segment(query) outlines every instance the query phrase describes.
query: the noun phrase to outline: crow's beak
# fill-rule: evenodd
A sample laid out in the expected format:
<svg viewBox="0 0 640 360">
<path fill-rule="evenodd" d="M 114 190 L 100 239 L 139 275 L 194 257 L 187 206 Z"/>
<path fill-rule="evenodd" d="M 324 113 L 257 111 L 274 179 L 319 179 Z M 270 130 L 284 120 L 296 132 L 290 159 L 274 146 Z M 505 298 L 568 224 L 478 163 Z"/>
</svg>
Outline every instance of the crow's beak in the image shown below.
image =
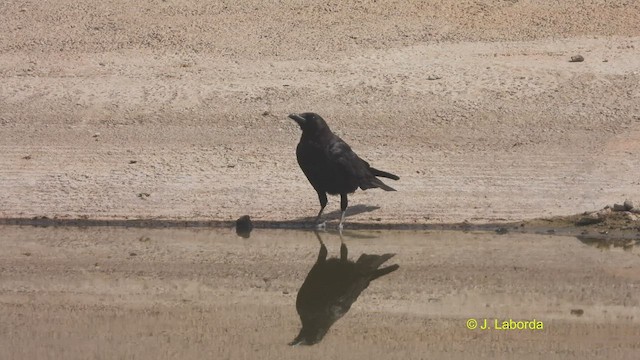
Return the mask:
<svg viewBox="0 0 640 360">
<path fill-rule="evenodd" d="M 300 346 L 305 344 L 305 342 L 303 338 L 300 337 L 302 336 L 298 336 L 291 342 L 287 345 L 294 347 Z"/>
<path fill-rule="evenodd" d="M 309 346 L 314 344 L 315 343 L 310 343 L 303 339 L 298 339 L 296 338 L 291 342 L 287 344 L 292 347 L 305 346 Z"/>
<path fill-rule="evenodd" d="M 303 345 L 311 345 L 306 339 L 303 335 L 303 330 L 301 329 L 300 333 L 293 341 L 288 344 L 290 346 L 295 347 Z"/>
<path fill-rule="evenodd" d="M 288 117 L 294 120 L 301 126 L 306 122 L 306 119 L 297 114 L 290 114 Z"/>
</svg>

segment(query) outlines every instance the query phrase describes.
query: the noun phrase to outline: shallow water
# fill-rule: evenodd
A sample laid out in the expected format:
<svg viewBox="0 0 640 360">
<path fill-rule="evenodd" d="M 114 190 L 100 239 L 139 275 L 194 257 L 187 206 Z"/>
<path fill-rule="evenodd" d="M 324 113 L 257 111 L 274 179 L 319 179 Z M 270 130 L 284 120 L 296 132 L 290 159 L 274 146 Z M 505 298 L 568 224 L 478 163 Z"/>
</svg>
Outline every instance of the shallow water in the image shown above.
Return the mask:
<svg viewBox="0 0 640 360">
<path fill-rule="evenodd" d="M 45 228 L 0 226 L 0 359 L 57 358 L 73 359 L 116 358 L 293 358 L 357 358 L 467 358 L 471 356 L 492 356 L 500 358 L 636 358 L 640 345 L 640 249 L 634 241 L 620 247 L 567 236 L 485 232 L 344 231 L 344 239 L 351 261 L 363 254 L 396 253 L 385 265 L 399 264 L 399 269 L 370 283 L 343 318 L 336 321 L 319 344 L 308 347 L 288 347 L 300 329 L 300 319 L 296 311 L 296 294 L 319 255 L 320 244 L 312 231 L 254 229 L 249 238 L 238 237 L 232 229 L 207 229 Z M 340 256 L 340 237 L 334 232 L 320 233 L 331 257 Z M 503 329 L 503 321 L 535 325 L 543 329 Z M 467 329 L 468 319 L 475 319 L 481 327 L 487 320 L 487 329 Z"/>
</svg>

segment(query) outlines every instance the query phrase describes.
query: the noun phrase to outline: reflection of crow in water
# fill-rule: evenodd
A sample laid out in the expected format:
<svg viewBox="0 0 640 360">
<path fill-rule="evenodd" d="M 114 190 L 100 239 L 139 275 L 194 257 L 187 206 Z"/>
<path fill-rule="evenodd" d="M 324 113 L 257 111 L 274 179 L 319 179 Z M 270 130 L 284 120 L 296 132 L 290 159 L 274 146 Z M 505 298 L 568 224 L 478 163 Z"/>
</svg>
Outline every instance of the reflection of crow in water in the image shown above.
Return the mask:
<svg viewBox="0 0 640 360">
<path fill-rule="evenodd" d="M 312 345 L 321 341 L 331 326 L 347 312 L 358 297 L 369 285 L 371 281 L 399 269 L 397 264 L 378 269 L 381 265 L 396 254 L 372 255 L 362 254 L 355 263 L 347 259 L 347 246 L 342 242 L 340 252 L 340 259 L 334 258 L 327 259 L 327 249 L 318 234 L 316 234 L 321 245 L 317 260 L 307 276 L 297 295 L 296 308 L 302 323 L 302 328 L 297 336 L 289 345 Z"/>
</svg>

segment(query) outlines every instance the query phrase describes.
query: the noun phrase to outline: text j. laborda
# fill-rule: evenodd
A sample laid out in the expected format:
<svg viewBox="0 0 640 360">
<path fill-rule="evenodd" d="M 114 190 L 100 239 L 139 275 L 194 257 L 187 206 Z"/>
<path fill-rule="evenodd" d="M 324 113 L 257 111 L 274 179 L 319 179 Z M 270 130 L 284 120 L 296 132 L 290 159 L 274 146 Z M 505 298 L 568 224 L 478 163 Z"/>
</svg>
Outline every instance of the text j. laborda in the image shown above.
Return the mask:
<svg viewBox="0 0 640 360">
<path fill-rule="evenodd" d="M 489 318 L 477 319 L 472 318 L 467 320 L 466 325 L 468 329 L 473 330 L 477 329 L 482 330 L 544 330 L 544 325 L 542 321 L 534 319 L 530 320 L 497 319 L 487 319 Z"/>
</svg>

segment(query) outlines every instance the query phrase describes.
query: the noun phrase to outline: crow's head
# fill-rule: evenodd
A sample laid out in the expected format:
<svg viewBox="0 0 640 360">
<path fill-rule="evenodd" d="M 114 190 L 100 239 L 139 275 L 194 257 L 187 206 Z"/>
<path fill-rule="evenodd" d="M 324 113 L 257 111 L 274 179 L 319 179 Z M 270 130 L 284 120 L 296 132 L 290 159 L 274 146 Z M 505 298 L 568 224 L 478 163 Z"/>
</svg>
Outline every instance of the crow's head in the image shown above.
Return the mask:
<svg viewBox="0 0 640 360">
<path fill-rule="evenodd" d="M 331 325 L 319 326 L 314 324 L 311 326 L 303 326 L 298 335 L 293 341 L 289 343 L 290 346 L 309 345 L 313 345 L 319 343 L 324 337 L 328 330 Z"/>
<path fill-rule="evenodd" d="M 297 122 L 304 134 L 309 134 L 309 135 L 329 130 L 329 127 L 321 116 L 315 113 L 302 113 L 300 114 L 290 114 L 289 117 Z"/>
<path fill-rule="evenodd" d="M 289 345 L 293 346 L 302 345 L 313 345 L 319 343 L 327 333 L 333 324 L 348 312 L 355 298 L 348 300 L 344 303 L 339 302 L 344 298 L 334 299 L 324 305 L 321 299 L 318 305 L 317 300 L 313 300 L 311 304 L 299 304 L 299 298 L 296 305 L 302 324 L 302 328 L 297 336 Z"/>
</svg>

